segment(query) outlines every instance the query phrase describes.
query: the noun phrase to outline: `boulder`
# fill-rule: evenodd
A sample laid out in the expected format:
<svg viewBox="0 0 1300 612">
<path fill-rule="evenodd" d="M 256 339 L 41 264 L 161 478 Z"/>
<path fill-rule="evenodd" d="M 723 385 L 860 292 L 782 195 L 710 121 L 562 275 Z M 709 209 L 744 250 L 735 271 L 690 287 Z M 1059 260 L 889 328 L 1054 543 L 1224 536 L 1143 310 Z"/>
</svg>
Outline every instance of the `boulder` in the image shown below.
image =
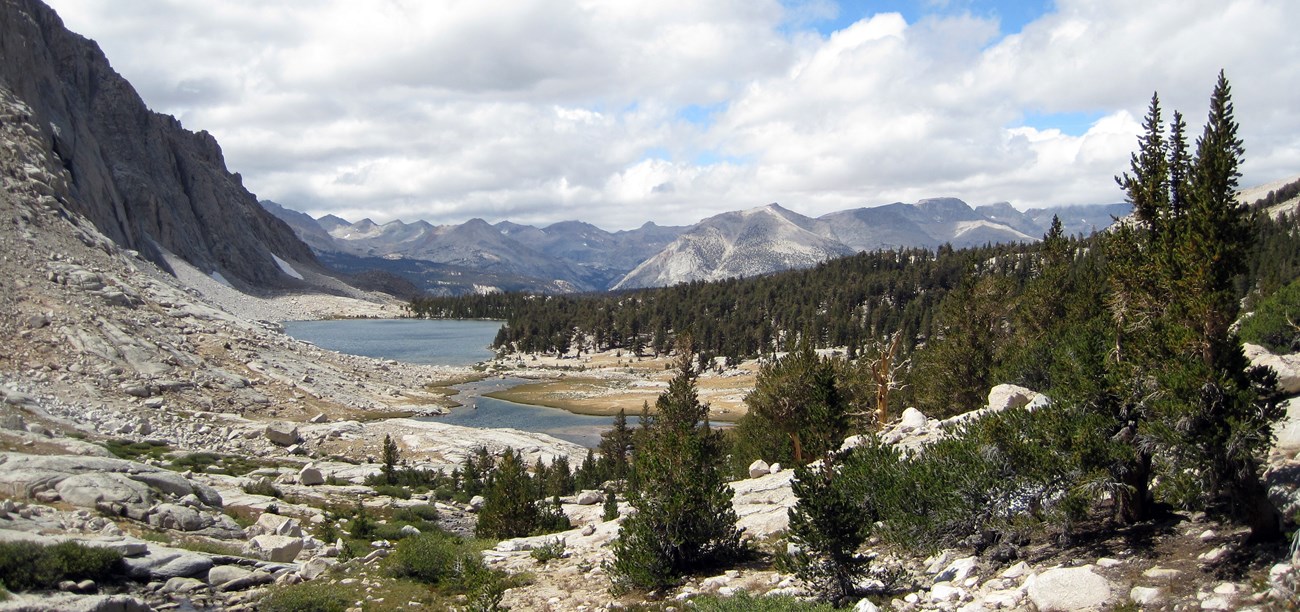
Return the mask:
<svg viewBox="0 0 1300 612">
<path fill-rule="evenodd" d="M 1245 343 L 1242 350 L 1252 365 L 1271 367 L 1278 375 L 1278 389 L 1287 395 L 1293 395 L 1300 394 L 1300 355 L 1275 355 L 1262 346 Z"/>
<path fill-rule="evenodd" d="M 309 464 L 301 469 L 298 474 L 298 480 L 300 484 L 307 486 L 314 486 L 324 484 L 326 480 L 320 469 L 313 464 Z"/>
<path fill-rule="evenodd" d="M 928 421 L 927 417 L 917 409 L 912 407 L 908 407 L 902 412 L 899 423 L 899 428 L 903 430 L 913 430 L 925 428 Z"/>
<path fill-rule="evenodd" d="M 1092 610 L 1102 610 L 1112 599 L 1112 585 L 1108 580 L 1094 571 L 1092 566 L 1084 566 L 1069 568 L 1052 568 L 1030 578 L 1026 584 L 1028 596 L 1039 612 L 1068 612 Z"/>
<path fill-rule="evenodd" d="M 192 577 L 206 574 L 213 566 L 213 561 L 207 556 L 174 549 L 150 548 L 149 552 L 139 557 L 123 558 L 122 563 L 126 574 L 132 578 L 142 581 L 164 581 L 176 577 Z"/>
<path fill-rule="evenodd" d="M 954 561 L 936 575 L 934 579 L 935 582 L 948 582 L 959 583 L 965 580 L 976 568 L 979 560 L 973 556 L 962 558 Z"/>
<path fill-rule="evenodd" d="M 249 540 L 249 549 L 251 553 L 261 558 L 275 562 L 292 562 L 303 548 L 303 542 L 301 537 L 297 537 L 278 535 L 258 535 Z"/>
<path fill-rule="evenodd" d="M 260 515 L 255 523 L 245 531 L 250 537 L 261 535 L 274 535 L 301 538 L 303 534 L 299 523 L 296 519 L 268 512 L 264 512 Z"/>
<path fill-rule="evenodd" d="M 107 505 L 116 504 L 146 510 L 154 504 L 154 494 L 148 485 L 130 478 L 123 474 L 94 472 L 73 475 L 63 478 L 55 485 L 55 489 L 63 500 L 75 506 L 87 508 L 94 508 L 102 502 Z"/>
<path fill-rule="evenodd" d="M 151 511 L 148 517 L 148 523 L 155 528 L 176 530 L 189 532 L 201 530 L 213 524 L 213 519 L 193 508 L 176 504 L 164 503 L 157 506 Z"/>
<path fill-rule="evenodd" d="M 400 534 L 406 537 L 412 537 L 420 535 L 421 531 L 417 528 L 413 526 L 408 524 L 409 525 L 403 525 L 399 531 Z"/>
<path fill-rule="evenodd" d="M 486 501 L 484 497 L 480 495 L 474 495 L 470 500 L 468 505 L 471 511 L 477 511 L 481 509 Z"/>
<path fill-rule="evenodd" d="M 251 570 L 239 566 L 231 565 L 218 565 L 211 568 L 208 574 L 208 584 L 215 586 L 223 584 L 251 574 Z"/>
<path fill-rule="evenodd" d="M 261 570 L 257 570 L 238 578 L 216 585 L 216 590 L 221 592 L 238 591 L 275 582 L 275 576 L 268 572 Z"/>
<path fill-rule="evenodd" d="M 265 437 L 271 442 L 277 445 L 286 447 L 296 444 L 299 440 L 299 434 L 297 426 L 291 423 L 277 423 L 267 425 L 264 432 Z"/>
<path fill-rule="evenodd" d="M 1000 384 L 993 387 L 989 392 L 987 406 L 989 411 L 995 412 L 1023 407 L 1027 405 L 1041 394 L 1020 386 L 1009 384 Z"/>
<path fill-rule="evenodd" d="M 868 599 L 864 598 L 857 602 L 857 603 L 854 607 L 852 612 L 879 612 L 879 607 Z"/>
<path fill-rule="evenodd" d="M 337 561 L 322 557 L 317 557 L 303 564 L 299 571 L 299 575 L 306 580 L 314 580 L 324 573 L 330 568 L 337 564 Z"/>
<path fill-rule="evenodd" d="M 1129 594 L 1130 600 L 1144 608 L 1158 606 L 1163 599 L 1161 590 L 1159 588 L 1136 586 L 1131 589 Z"/>
<path fill-rule="evenodd" d="M 748 472 L 750 478 L 756 478 L 770 474 L 770 468 L 769 464 L 759 458 L 749 465 Z"/>
<path fill-rule="evenodd" d="M 601 492 L 592 490 L 583 490 L 576 496 L 576 504 L 585 506 L 594 505 L 603 501 L 603 495 Z"/>
</svg>

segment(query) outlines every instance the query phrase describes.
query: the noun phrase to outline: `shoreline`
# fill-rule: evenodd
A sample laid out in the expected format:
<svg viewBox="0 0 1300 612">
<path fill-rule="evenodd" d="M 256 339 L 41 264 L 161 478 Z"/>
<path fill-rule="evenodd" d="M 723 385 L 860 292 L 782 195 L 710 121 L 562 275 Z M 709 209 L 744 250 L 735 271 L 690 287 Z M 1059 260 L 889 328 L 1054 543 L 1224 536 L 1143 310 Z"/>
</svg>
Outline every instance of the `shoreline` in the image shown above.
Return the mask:
<svg viewBox="0 0 1300 612">
<path fill-rule="evenodd" d="M 625 405 L 611 405 L 608 401 L 602 406 L 592 405 L 600 400 L 596 398 L 556 398 L 552 393 L 545 390 L 548 385 L 559 383 L 560 379 L 547 379 L 522 383 L 509 388 L 484 394 L 481 396 L 523 405 L 534 406 L 562 410 L 576 415 L 611 417 L 616 416 L 622 409 L 629 418 L 640 415 L 642 411 L 642 403 L 636 403 L 635 410 Z M 744 413 L 710 410 L 710 421 L 734 425 Z M 641 400 L 651 406 L 650 415 L 654 415 L 653 402 L 648 399 L 624 397 L 620 401 L 625 404 Z"/>
</svg>

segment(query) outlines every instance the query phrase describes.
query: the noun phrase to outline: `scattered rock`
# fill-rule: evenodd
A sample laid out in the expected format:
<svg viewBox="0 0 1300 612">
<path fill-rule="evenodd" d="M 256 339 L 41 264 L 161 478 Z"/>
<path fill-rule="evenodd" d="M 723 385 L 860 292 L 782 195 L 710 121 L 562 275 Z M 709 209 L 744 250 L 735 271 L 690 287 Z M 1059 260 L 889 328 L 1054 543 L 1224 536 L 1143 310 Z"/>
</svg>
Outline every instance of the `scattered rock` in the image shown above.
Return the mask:
<svg viewBox="0 0 1300 612">
<path fill-rule="evenodd" d="M 759 459 L 751 463 L 748 468 L 748 473 L 750 478 L 756 478 L 770 474 L 770 465 L 763 460 Z"/>
</svg>

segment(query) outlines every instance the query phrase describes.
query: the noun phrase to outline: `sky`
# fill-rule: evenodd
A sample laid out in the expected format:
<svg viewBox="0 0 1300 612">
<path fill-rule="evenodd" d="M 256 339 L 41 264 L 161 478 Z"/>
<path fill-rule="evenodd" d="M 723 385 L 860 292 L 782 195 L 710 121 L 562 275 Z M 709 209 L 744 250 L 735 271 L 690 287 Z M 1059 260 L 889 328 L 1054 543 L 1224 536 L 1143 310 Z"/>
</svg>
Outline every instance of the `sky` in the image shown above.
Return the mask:
<svg viewBox="0 0 1300 612">
<path fill-rule="evenodd" d="M 48 0 L 73 31 L 94 39 L 150 107 L 218 138 L 229 166 L 257 196 L 317 216 L 448 224 L 476 218 L 539 225 L 577 219 L 614 231 L 644 224 L 687 225 L 711 215 L 775 203 L 810 217 L 850 208 L 949 196 L 977 205 L 1008 201 L 1020 209 L 1123 201 L 1113 177 L 1126 170 L 1148 102 L 1157 91 L 1167 112 L 1182 110 L 1193 134 L 1199 134 L 1219 69 L 1228 74 L 1246 151 L 1242 187 L 1300 175 L 1300 12 L 1291 0 L 508 0 L 128 0 Z"/>
</svg>

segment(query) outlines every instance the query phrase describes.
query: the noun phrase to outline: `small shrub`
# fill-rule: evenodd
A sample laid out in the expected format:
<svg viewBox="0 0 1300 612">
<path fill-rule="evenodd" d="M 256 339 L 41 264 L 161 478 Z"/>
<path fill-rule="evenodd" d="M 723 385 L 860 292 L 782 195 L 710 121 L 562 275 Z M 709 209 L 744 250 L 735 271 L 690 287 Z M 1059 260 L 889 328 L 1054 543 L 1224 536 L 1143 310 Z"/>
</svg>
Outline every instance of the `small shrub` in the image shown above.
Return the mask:
<svg viewBox="0 0 1300 612">
<path fill-rule="evenodd" d="M 241 488 L 245 493 L 253 495 L 259 495 L 277 498 L 282 497 L 283 493 L 269 480 L 265 478 L 259 478 L 241 485 Z"/>
<path fill-rule="evenodd" d="M 616 494 L 612 489 L 606 489 L 604 498 L 602 519 L 606 521 L 616 520 L 619 516 Z"/>
<path fill-rule="evenodd" d="M 406 487 L 398 485 L 375 485 L 374 489 L 377 495 L 389 496 L 398 499 L 407 500 L 411 498 L 411 493 Z"/>
<path fill-rule="evenodd" d="M 560 538 L 556 538 L 534 548 L 531 552 L 531 556 L 540 563 L 545 563 L 553 559 L 564 558 L 566 551 L 566 541 Z"/>
<path fill-rule="evenodd" d="M 439 516 L 437 509 L 433 505 L 427 505 L 411 506 L 399 508 L 393 511 L 392 516 L 393 520 L 411 523 L 426 522 L 436 522 Z"/>
<path fill-rule="evenodd" d="M 267 612 L 344 612 L 353 604 L 354 598 L 344 586 L 335 584 L 320 584 L 312 582 L 272 590 L 269 594 L 257 603 L 258 609 Z"/>
<path fill-rule="evenodd" d="M 479 553 L 457 538 L 439 533 L 431 533 L 400 540 L 390 558 L 389 569 L 395 576 L 411 578 L 427 584 L 438 586 L 462 587 L 469 572 L 484 569 Z"/>
<path fill-rule="evenodd" d="M 370 540 L 377 534 L 378 525 L 369 514 L 362 503 L 359 500 L 356 505 L 356 511 L 352 520 L 349 526 L 349 532 L 353 538 Z"/>
<path fill-rule="evenodd" d="M 705 595 L 691 600 L 694 609 L 703 612 L 831 612 L 835 609 L 830 604 L 804 601 L 790 596 L 773 596 L 753 597 L 743 590 L 732 597 L 723 597 L 715 595 Z"/>
<path fill-rule="evenodd" d="M 105 442 L 105 447 L 112 453 L 119 458 L 131 460 L 137 460 L 143 458 L 161 460 L 171 448 L 164 442 L 156 441 L 136 441 L 124 439 L 116 439 Z"/>
<path fill-rule="evenodd" d="M 121 555 L 113 550 L 70 542 L 48 545 L 27 541 L 0 542 L 0 583 L 10 590 L 19 591 L 54 588 L 61 580 L 79 580 L 88 579 L 102 581 L 110 577 L 114 568 L 120 561 Z"/>
</svg>

